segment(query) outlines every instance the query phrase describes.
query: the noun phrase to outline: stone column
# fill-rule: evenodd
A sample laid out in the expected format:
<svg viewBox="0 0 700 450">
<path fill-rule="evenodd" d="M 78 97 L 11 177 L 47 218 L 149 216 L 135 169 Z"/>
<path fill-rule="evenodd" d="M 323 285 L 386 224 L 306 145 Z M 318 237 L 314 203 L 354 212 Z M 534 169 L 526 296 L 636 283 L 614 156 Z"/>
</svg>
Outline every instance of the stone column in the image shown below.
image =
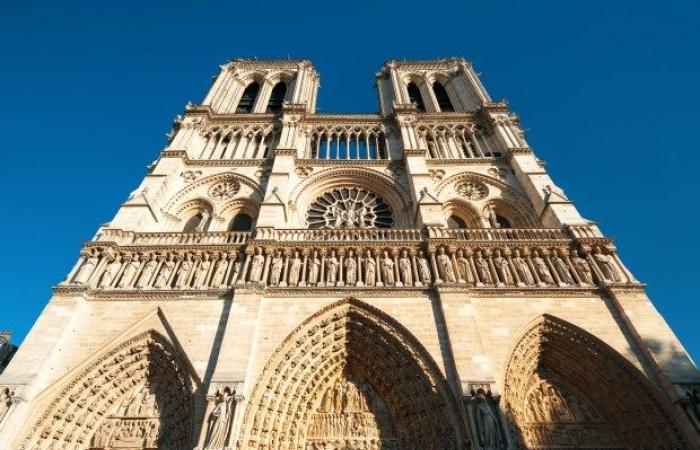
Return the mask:
<svg viewBox="0 0 700 450">
<path fill-rule="evenodd" d="M 282 272 L 281 279 L 279 285 L 279 287 L 284 287 L 288 286 L 288 281 L 287 283 L 288 275 L 288 268 L 290 256 L 290 251 L 287 249 L 285 249 L 283 254 L 284 256 L 284 264 Z"/>
<path fill-rule="evenodd" d="M 430 249 L 429 251 L 431 267 L 435 275 L 434 282 L 437 286 L 438 285 L 443 283 L 443 281 L 441 278 L 440 273 L 437 267 L 435 253 L 435 249 Z"/>
<path fill-rule="evenodd" d="M 392 249 L 391 255 L 394 262 L 394 270 L 395 282 L 394 286 L 397 287 L 402 287 L 403 285 L 403 281 L 402 283 L 401 277 L 398 260 L 398 249 Z"/>
</svg>

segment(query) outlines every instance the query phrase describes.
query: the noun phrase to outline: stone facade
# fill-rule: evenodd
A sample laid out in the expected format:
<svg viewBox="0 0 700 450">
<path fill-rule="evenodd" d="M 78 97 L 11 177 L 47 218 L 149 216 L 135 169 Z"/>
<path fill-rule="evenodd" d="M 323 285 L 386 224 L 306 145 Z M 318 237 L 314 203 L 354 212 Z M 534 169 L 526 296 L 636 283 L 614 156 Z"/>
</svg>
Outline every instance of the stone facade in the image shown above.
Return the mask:
<svg viewBox="0 0 700 450">
<path fill-rule="evenodd" d="M 8 332 L 0 332 L 0 374 L 1 374 L 10 361 L 17 349 L 17 347 L 10 342 L 11 334 Z"/>
<path fill-rule="evenodd" d="M 229 60 L 200 105 L 188 104 L 176 119 L 168 143 L 140 185 L 121 206 L 113 220 L 84 245 L 77 262 L 53 296 L 0 381 L 0 449 L 215 449 L 304 450 L 585 448 L 608 449 L 688 449 L 700 446 L 700 375 L 676 337 L 617 254 L 614 243 L 592 222 L 583 218 L 527 144 L 517 116 L 503 103 L 492 101 L 469 62 L 459 59 L 387 62 L 376 75 L 380 113 L 349 115 L 315 113 L 319 77 L 310 61 Z"/>
</svg>

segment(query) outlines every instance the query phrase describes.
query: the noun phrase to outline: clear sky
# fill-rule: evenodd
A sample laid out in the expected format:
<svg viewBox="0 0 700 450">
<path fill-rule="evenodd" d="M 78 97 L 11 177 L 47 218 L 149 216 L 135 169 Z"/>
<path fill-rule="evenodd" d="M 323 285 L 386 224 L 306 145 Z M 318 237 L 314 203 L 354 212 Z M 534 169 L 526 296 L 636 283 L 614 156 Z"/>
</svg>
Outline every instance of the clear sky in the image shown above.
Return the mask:
<svg viewBox="0 0 700 450">
<path fill-rule="evenodd" d="M 370 112 L 378 110 L 373 77 L 386 59 L 429 59 L 459 55 L 472 61 L 494 99 L 506 97 L 528 131 L 527 138 L 552 175 L 586 217 L 599 223 L 605 234 L 615 238 L 622 258 L 641 281 L 648 283 L 648 293 L 693 356 L 700 357 L 700 300 L 697 286 L 699 249 L 697 183 L 699 114 L 700 44 L 697 23 L 700 18 L 700 2 L 500 1 L 407 1 L 283 2 L 136 1 L 104 2 L 7 1 L 0 12 L 0 91 L 4 105 L 0 110 L 0 151 L 4 167 L 0 181 L 4 199 L 0 267 L 0 329 L 11 329 L 20 343 L 51 295 L 51 287 L 62 279 L 77 259 L 81 242 L 90 238 L 99 225 L 110 220 L 162 149 L 172 121 L 187 101 L 200 102 L 220 64 L 233 57 L 311 58 L 321 75 L 319 106 L 322 112 Z"/>
</svg>

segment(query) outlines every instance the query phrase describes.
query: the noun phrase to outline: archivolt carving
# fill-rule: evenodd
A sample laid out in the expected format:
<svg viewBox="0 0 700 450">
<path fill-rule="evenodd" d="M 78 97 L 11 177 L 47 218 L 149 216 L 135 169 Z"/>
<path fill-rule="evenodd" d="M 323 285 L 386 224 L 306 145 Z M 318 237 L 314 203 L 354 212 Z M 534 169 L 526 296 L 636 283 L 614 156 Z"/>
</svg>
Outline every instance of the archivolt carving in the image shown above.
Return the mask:
<svg viewBox="0 0 700 450">
<path fill-rule="evenodd" d="M 409 209 L 405 199 L 411 198 L 406 190 L 395 182 L 392 178 L 373 170 L 357 167 L 340 169 L 334 168 L 324 170 L 307 178 L 293 189 L 289 196 L 291 204 L 297 207 L 299 225 L 305 223 L 305 215 L 310 204 L 322 194 L 335 187 L 349 187 L 366 188 L 370 186 L 375 194 L 382 198 L 391 208 L 394 212 L 394 227 L 405 227 L 409 225 Z"/>
<path fill-rule="evenodd" d="M 591 421 L 598 428 L 588 437 L 584 436 L 585 444 L 599 442 L 598 448 L 620 448 L 617 442 L 618 437 L 626 449 L 672 449 L 689 448 L 674 420 L 670 406 L 660 393 L 631 363 L 609 346 L 580 328 L 552 316 L 544 315 L 529 325 L 516 342 L 505 370 L 504 389 L 503 396 L 507 415 L 512 424 L 514 439 L 528 445 L 544 445 L 548 448 L 558 448 L 563 440 L 572 446 L 572 439 L 582 439 L 580 426 L 567 435 L 559 422 L 581 422 L 570 417 L 566 421 L 559 416 L 573 413 L 562 405 L 568 394 L 562 395 L 560 386 L 544 392 L 552 399 L 538 399 L 539 419 L 551 418 L 554 424 L 548 427 L 545 420 L 534 420 L 538 424 L 533 426 L 533 400 L 538 394 L 532 390 L 543 383 L 545 387 L 551 382 L 545 380 L 560 380 L 584 396 L 597 411 L 590 412 L 591 408 L 579 407 L 578 416 L 599 414 L 615 434 L 611 437 L 601 422 Z M 583 444 L 574 442 L 572 449 Z M 554 414 L 552 408 L 558 409 Z"/>
<path fill-rule="evenodd" d="M 213 186 L 217 184 L 229 182 L 238 185 L 248 186 L 253 192 L 253 196 L 261 200 L 264 194 L 259 184 L 251 179 L 243 175 L 231 172 L 225 172 L 197 179 L 189 184 L 174 195 L 167 203 L 163 210 L 172 214 L 173 208 L 182 203 L 194 191 L 203 186 Z"/>
<path fill-rule="evenodd" d="M 155 331 L 149 331 L 128 340 L 101 356 L 81 370 L 59 392 L 28 434 L 21 448 L 36 450 L 73 450 L 89 448 L 144 448 L 181 449 L 191 448 L 193 428 L 193 396 L 195 384 L 183 359 L 176 348 L 165 338 Z"/>
<path fill-rule="evenodd" d="M 438 367 L 420 343 L 403 327 L 385 314 L 355 299 L 347 299 L 326 307 L 308 319 L 287 337 L 265 366 L 251 395 L 242 428 L 240 448 L 279 449 L 314 449 L 315 442 L 307 440 L 307 431 L 311 426 L 311 437 L 320 434 L 314 424 L 321 420 L 316 414 L 330 408 L 344 408 L 343 403 L 328 404 L 328 390 L 345 377 L 361 381 L 367 385 L 366 390 L 377 394 L 388 411 L 384 424 L 385 436 L 398 439 L 396 449 L 453 449 L 462 448 L 461 434 L 463 429 L 456 401 Z M 389 415 L 394 426 L 388 425 Z M 374 414 L 383 415 L 376 408 Z"/>
<path fill-rule="evenodd" d="M 529 200 L 520 192 L 508 184 L 498 179 L 474 172 L 462 172 L 450 176 L 446 178 L 436 187 L 435 191 L 438 196 L 448 193 L 444 190 L 450 186 L 455 186 L 461 183 L 465 183 L 470 182 L 477 183 L 481 182 L 489 186 L 493 186 L 501 191 L 502 195 L 506 196 L 524 205 L 530 206 Z"/>
</svg>

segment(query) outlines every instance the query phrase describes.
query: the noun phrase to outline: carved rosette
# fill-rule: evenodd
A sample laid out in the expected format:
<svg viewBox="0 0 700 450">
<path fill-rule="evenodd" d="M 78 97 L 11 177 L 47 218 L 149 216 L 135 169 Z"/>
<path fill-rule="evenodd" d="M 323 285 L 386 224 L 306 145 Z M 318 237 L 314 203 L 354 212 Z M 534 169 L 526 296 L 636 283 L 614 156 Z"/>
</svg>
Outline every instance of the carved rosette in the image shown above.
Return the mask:
<svg viewBox="0 0 700 450">
<path fill-rule="evenodd" d="M 466 182 L 460 183 L 455 186 L 455 192 L 464 197 L 470 200 L 476 201 L 484 199 L 488 195 L 489 191 L 488 187 L 483 183 L 476 181 L 468 181 Z"/>
<path fill-rule="evenodd" d="M 214 199 L 220 201 L 229 199 L 235 196 L 239 192 L 240 188 L 240 183 L 235 180 L 227 180 L 214 184 L 209 190 L 209 195 Z"/>
</svg>

